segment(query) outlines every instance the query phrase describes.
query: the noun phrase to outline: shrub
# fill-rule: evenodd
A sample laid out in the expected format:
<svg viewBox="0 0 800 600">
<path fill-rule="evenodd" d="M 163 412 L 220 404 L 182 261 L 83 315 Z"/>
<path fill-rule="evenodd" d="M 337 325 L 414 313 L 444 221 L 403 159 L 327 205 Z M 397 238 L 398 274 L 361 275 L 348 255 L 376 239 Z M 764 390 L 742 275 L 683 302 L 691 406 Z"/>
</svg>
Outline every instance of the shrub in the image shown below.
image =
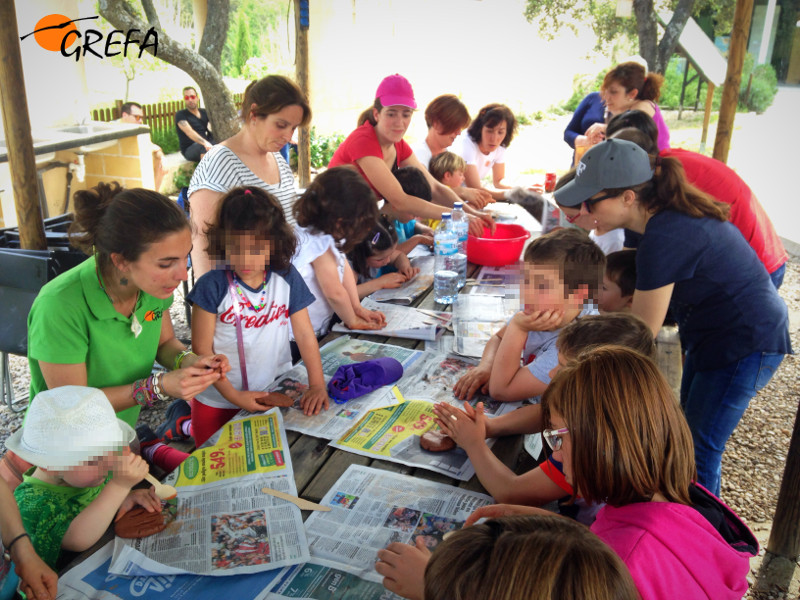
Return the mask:
<svg viewBox="0 0 800 600">
<path fill-rule="evenodd" d="M 176 170 L 173 177 L 173 184 L 176 190 L 180 190 L 184 187 L 188 187 L 195 169 L 196 169 L 198 163 L 191 163 L 187 165 L 185 164 Z"/>
<path fill-rule="evenodd" d="M 312 168 L 318 169 L 327 166 L 335 151 L 345 138 L 344 134 L 323 135 L 317 134 L 316 129 L 312 127 L 310 134 L 310 164 Z"/>
<path fill-rule="evenodd" d="M 151 129 L 150 135 L 152 142 L 160 147 L 165 154 L 168 154 L 178 152 L 180 148 L 178 136 L 174 126 L 162 129 Z"/>
<path fill-rule="evenodd" d="M 748 53 L 745 59 L 742 71 L 742 78 L 739 97 L 739 110 L 754 111 L 761 114 L 771 105 L 778 90 L 776 73 L 771 64 L 763 64 L 753 67 L 754 59 L 753 55 Z M 752 82 L 750 79 L 752 74 Z"/>
</svg>

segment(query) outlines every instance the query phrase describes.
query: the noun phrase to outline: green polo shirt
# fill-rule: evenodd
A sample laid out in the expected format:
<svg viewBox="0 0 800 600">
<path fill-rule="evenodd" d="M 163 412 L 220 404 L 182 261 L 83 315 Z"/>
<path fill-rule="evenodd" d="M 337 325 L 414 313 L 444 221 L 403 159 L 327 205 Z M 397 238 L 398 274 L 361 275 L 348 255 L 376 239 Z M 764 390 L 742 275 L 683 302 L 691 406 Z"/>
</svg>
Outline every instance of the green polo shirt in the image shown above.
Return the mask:
<svg viewBox="0 0 800 600">
<path fill-rule="evenodd" d="M 86 364 L 88 386 L 100 388 L 128 384 L 149 375 L 154 364 L 164 316 L 169 316 L 168 310 L 172 303 L 172 297 L 162 300 L 141 292 L 134 311 L 143 329 L 137 338 L 131 330 L 132 317 L 127 318 L 116 311 L 97 279 L 95 258 L 92 257 L 44 285 L 32 306 L 28 319 L 28 356 L 31 374 L 30 398 L 47 387 L 39 367 L 39 361 L 57 364 Z M 136 406 L 119 412 L 117 416 L 134 428 L 141 408 Z"/>
</svg>

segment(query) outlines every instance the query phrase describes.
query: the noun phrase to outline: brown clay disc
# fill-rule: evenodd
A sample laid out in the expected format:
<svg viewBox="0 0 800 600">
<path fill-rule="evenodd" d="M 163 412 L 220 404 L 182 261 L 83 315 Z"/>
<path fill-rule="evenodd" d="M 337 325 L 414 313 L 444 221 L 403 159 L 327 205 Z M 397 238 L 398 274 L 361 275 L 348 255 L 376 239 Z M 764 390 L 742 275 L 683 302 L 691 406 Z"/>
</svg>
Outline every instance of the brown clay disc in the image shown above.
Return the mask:
<svg viewBox="0 0 800 600">
<path fill-rule="evenodd" d="M 257 399 L 258 403 L 264 406 L 279 407 L 288 407 L 293 405 L 294 401 L 288 396 L 279 392 L 268 392 L 268 395 L 266 395 Z"/>
<path fill-rule="evenodd" d="M 157 533 L 165 529 L 170 519 L 169 512 L 166 508 L 160 513 L 151 513 L 142 507 L 136 507 L 124 515 L 120 520 L 115 522 L 115 532 L 117 536 L 124 538 L 140 538 L 149 536 Z"/>
<path fill-rule="evenodd" d="M 420 445 L 422 449 L 433 452 L 440 452 L 452 450 L 456 447 L 455 441 L 440 430 L 429 430 L 421 436 Z"/>
</svg>

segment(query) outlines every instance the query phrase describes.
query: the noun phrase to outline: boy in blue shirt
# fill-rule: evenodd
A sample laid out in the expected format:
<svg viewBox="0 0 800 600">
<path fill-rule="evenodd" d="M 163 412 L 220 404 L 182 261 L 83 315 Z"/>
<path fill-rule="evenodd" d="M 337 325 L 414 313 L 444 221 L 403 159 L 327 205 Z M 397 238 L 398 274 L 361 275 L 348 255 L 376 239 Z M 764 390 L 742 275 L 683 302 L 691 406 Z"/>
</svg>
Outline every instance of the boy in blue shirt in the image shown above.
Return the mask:
<svg viewBox="0 0 800 600">
<path fill-rule="evenodd" d="M 507 325 L 489 340 L 479 364 L 456 383 L 454 390 L 457 397 L 469 400 L 479 390 L 502 402 L 513 402 L 541 395 L 550 382 L 550 371 L 559 364 L 556 341 L 561 328 L 585 315 L 598 314 L 594 304 L 602 281 L 606 257 L 584 232 L 574 229 L 560 229 L 535 239 L 525 250 L 521 286 L 522 310 L 514 315 Z M 541 411 L 539 406 L 529 406 L 512 413 L 517 425 L 524 412 L 531 422 L 525 426 L 525 430 L 536 431 L 540 429 Z"/>
</svg>

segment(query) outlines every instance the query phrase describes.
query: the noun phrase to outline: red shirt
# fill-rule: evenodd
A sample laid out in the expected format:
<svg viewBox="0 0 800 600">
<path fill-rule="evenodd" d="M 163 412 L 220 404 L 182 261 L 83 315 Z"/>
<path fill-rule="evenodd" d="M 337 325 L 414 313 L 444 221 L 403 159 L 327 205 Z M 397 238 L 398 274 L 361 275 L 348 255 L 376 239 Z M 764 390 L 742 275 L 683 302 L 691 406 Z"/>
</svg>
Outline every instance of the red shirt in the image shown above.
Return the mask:
<svg viewBox="0 0 800 600">
<path fill-rule="evenodd" d="M 373 126 L 367 121 L 351 133 L 340 145 L 335 152 L 327 168 L 342 166 L 354 166 L 375 192 L 379 199 L 383 197 L 372 184 L 358 165 L 356 161 L 364 157 L 373 156 L 383 160 L 383 153 Z M 411 147 L 403 140 L 394 144 L 396 152 L 396 165 L 398 166 L 413 154 Z"/>
<path fill-rule="evenodd" d="M 767 214 L 745 182 L 730 168 L 722 162 L 704 155 L 686 150 L 673 148 L 660 152 L 660 156 L 677 158 L 683 165 L 688 181 L 696 187 L 720 201 L 730 205 L 729 221 L 739 229 L 766 268 L 768 273 L 772 273 L 787 261 L 788 255 Z"/>
</svg>

